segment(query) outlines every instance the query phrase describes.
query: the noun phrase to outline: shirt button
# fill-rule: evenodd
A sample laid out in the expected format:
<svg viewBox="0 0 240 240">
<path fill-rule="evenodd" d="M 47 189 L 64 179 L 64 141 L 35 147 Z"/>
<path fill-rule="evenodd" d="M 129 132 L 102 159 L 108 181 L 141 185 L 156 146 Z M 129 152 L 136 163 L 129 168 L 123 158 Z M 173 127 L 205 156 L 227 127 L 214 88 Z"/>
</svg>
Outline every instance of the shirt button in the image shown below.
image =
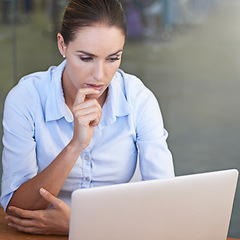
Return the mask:
<svg viewBox="0 0 240 240">
<path fill-rule="evenodd" d="M 89 179 L 91 178 L 87 177 L 84 179 L 89 182 L 91 180 Z"/>
<path fill-rule="evenodd" d="M 89 160 L 89 156 L 87 155 L 85 155 L 84 158 L 86 161 Z"/>
</svg>

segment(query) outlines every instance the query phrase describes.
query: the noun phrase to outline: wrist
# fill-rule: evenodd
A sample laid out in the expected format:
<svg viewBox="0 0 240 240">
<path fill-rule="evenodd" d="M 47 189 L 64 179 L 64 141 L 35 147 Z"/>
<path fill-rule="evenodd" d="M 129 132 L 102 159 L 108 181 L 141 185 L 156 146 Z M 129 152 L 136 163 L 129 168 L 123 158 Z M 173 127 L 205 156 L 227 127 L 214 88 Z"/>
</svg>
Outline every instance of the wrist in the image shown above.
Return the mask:
<svg viewBox="0 0 240 240">
<path fill-rule="evenodd" d="M 71 154 L 80 156 L 80 155 L 82 152 L 87 146 L 80 144 L 76 141 L 75 142 L 73 138 L 66 147 L 69 152 L 71 152 Z"/>
</svg>

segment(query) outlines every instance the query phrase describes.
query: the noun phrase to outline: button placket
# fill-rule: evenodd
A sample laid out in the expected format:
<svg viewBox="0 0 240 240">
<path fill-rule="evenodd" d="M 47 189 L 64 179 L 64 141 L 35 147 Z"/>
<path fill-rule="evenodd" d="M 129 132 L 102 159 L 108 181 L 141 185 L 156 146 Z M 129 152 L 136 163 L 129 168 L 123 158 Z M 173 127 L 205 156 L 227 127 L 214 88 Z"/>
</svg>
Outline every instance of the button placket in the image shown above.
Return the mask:
<svg viewBox="0 0 240 240">
<path fill-rule="evenodd" d="M 88 188 L 90 187 L 91 179 L 91 160 L 90 153 L 86 151 L 87 152 L 84 152 L 82 156 L 83 162 L 83 186 L 81 187 Z"/>
<path fill-rule="evenodd" d="M 86 177 L 85 180 L 89 182 L 91 179 L 88 177 Z"/>
</svg>

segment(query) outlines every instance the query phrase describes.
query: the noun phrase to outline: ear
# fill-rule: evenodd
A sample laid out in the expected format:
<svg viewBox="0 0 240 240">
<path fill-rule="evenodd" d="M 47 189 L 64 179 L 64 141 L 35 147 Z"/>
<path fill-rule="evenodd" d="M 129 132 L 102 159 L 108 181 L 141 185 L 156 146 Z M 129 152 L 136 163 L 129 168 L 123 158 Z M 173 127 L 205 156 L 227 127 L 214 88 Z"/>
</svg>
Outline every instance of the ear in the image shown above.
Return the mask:
<svg viewBox="0 0 240 240">
<path fill-rule="evenodd" d="M 63 57 L 64 56 L 66 55 L 66 49 L 67 47 L 64 41 L 64 39 L 61 33 L 58 33 L 57 35 L 58 47 L 59 51 Z"/>
</svg>

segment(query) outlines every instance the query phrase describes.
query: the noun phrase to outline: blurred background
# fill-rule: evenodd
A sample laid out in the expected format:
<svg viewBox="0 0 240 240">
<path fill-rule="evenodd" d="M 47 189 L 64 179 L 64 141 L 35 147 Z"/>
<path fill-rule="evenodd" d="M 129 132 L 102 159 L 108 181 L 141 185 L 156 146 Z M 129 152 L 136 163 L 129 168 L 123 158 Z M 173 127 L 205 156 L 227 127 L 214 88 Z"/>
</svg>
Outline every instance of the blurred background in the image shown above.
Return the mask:
<svg viewBox="0 0 240 240">
<path fill-rule="evenodd" d="M 141 78 L 145 85 L 153 91 L 159 101 L 164 120 L 165 126 L 169 133 L 168 144 L 173 155 L 176 175 L 181 175 L 213 171 L 233 168 L 240 169 L 240 110 L 239 106 L 240 100 L 240 26 L 240 0 L 121 0 L 127 15 L 129 35 L 126 44 L 121 67 L 125 71 L 136 75 Z M 29 73 L 47 69 L 52 65 L 57 65 L 63 60 L 57 49 L 56 34 L 59 30 L 61 19 L 67 0 L 0 0 L 0 116 L 2 120 L 3 103 L 7 93 L 19 80 L 23 76 Z M 240 238 L 240 195 L 239 186 L 236 195 L 229 233 L 230 237 Z M 0 154 L 3 148 L 0 144 Z M 2 138 L 2 126 L 0 132 Z"/>
</svg>

